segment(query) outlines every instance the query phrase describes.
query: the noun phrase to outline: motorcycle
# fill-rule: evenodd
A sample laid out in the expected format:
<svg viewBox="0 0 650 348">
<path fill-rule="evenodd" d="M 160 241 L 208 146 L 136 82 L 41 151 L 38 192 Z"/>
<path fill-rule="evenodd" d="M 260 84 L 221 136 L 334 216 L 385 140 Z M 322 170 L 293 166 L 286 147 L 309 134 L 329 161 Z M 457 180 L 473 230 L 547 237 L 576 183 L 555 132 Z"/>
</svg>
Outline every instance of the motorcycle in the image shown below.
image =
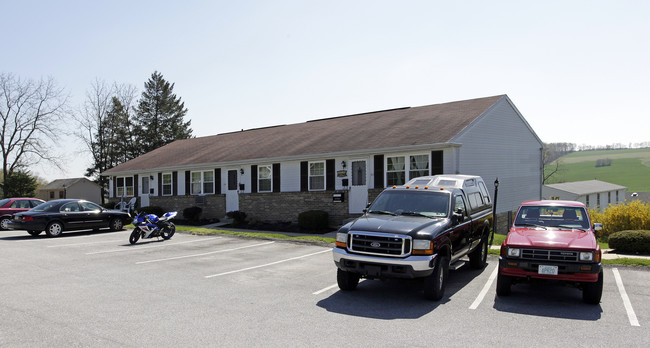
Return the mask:
<svg viewBox="0 0 650 348">
<path fill-rule="evenodd" d="M 169 221 L 177 215 L 177 212 L 167 212 L 161 218 L 154 214 L 146 214 L 143 211 L 134 217 L 132 223 L 135 227 L 129 238 L 130 244 L 135 244 L 140 238 L 145 239 L 155 237 L 162 237 L 165 241 L 171 238 L 175 232 L 175 225 Z"/>
</svg>

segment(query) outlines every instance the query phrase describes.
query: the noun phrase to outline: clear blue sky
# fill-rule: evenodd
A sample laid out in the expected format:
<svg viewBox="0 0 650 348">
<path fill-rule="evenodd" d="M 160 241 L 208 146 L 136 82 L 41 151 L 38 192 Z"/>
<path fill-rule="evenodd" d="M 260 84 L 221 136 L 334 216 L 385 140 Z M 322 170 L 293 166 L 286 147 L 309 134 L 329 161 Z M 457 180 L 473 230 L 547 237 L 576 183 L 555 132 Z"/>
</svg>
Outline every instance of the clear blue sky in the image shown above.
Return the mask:
<svg viewBox="0 0 650 348">
<path fill-rule="evenodd" d="M 507 93 L 543 142 L 569 142 L 591 145 L 650 141 L 650 67 L 650 1 L 642 1 L 312 1 L 56 1 L 0 1 L 2 44 L 0 71 L 24 78 L 53 77 L 71 96 L 71 107 L 79 108 L 94 79 L 134 85 L 141 91 L 145 82 L 155 70 L 175 85 L 175 92 L 185 103 L 195 136 L 200 136 L 406 106 L 419 106 Z M 75 153 L 84 147 L 79 143 L 60 147 L 69 157 L 67 172 L 34 167 L 32 172 L 47 179 L 82 176 L 91 156 Z"/>
</svg>

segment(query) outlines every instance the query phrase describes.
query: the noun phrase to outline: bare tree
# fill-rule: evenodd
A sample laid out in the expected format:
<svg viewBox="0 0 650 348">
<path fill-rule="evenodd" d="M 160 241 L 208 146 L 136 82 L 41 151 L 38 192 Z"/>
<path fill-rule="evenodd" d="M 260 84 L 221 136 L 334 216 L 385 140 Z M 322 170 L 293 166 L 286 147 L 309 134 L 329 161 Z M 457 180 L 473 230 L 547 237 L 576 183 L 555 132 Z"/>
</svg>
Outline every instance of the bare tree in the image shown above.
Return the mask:
<svg viewBox="0 0 650 348">
<path fill-rule="evenodd" d="M 77 137 L 82 140 L 93 159 L 91 167 L 87 168 L 86 176 L 93 177 L 106 194 L 108 187 L 108 178 L 101 177 L 100 173 L 120 163 L 132 158 L 128 155 L 136 151 L 131 148 L 134 144 L 130 115 L 136 97 L 137 91 L 134 86 L 114 84 L 110 85 L 104 81 L 96 79 L 86 94 L 86 99 L 81 110 L 76 116 L 79 127 L 76 132 Z M 106 195 L 102 194 L 102 203 Z"/>
<path fill-rule="evenodd" d="M 0 78 L 0 125 L 1 129 L 0 148 L 2 155 L 2 170 L 3 178 L 9 177 L 15 170 L 46 161 L 61 168 L 60 160 L 51 150 L 51 145 L 56 144 L 61 133 L 59 125 L 66 110 L 68 99 L 63 89 L 58 87 L 53 78 L 35 80 L 22 80 L 11 74 L 1 73 Z"/>
</svg>

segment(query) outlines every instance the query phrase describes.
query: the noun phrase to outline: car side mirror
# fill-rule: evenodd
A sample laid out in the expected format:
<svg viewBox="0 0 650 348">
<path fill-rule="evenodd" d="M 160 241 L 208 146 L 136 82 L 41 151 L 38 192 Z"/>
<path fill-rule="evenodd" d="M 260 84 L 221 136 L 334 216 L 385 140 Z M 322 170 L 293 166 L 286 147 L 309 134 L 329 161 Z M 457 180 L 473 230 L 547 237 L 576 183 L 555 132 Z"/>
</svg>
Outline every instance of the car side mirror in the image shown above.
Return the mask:
<svg viewBox="0 0 650 348">
<path fill-rule="evenodd" d="M 600 231 L 604 228 L 603 227 L 602 223 L 594 223 L 592 227 L 592 229 L 595 235 L 597 236 L 599 234 L 598 231 Z"/>
</svg>

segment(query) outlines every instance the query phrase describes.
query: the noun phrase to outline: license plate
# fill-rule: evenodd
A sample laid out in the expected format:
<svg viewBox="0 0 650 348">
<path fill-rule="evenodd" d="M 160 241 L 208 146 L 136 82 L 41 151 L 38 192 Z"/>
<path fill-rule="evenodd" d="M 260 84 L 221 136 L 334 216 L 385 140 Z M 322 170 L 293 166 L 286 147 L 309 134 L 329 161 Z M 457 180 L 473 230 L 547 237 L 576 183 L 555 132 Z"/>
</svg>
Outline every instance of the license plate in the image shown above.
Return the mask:
<svg viewBox="0 0 650 348">
<path fill-rule="evenodd" d="M 538 274 L 549 275 L 558 275 L 558 266 L 543 265 L 539 265 L 538 270 Z"/>
</svg>

